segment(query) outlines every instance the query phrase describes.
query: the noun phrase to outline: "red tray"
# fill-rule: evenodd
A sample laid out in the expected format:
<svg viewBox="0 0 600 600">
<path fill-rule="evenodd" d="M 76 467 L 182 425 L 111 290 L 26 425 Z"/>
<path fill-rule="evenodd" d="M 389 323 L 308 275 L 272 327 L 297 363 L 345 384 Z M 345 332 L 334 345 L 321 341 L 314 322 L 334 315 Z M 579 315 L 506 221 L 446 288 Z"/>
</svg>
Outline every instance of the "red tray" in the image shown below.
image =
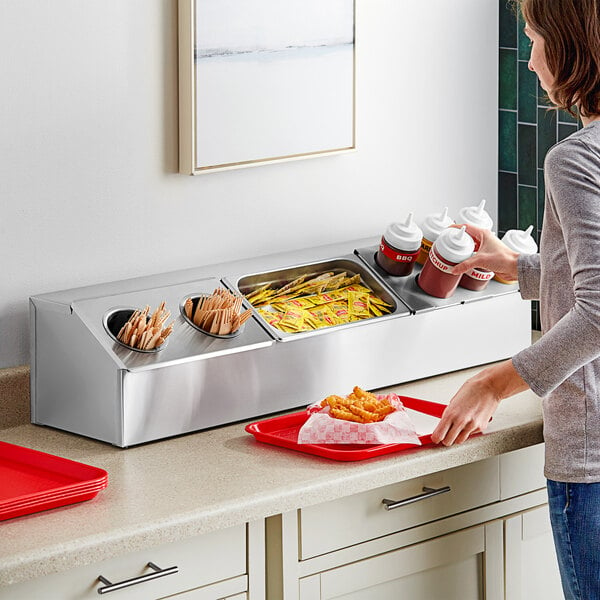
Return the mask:
<svg viewBox="0 0 600 600">
<path fill-rule="evenodd" d="M 108 485 L 108 473 L 102 469 L 39 451 L 0 441 L 0 521 L 90 499 Z"/>
<path fill-rule="evenodd" d="M 244 428 L 258 441 L 328 458 L 341 461 L 354 461 L 366 459 L 411 448 L 421 447 L 414 444 L 380 444 L 376 445 L 354 444 L 297 444 L 298 432 L 309 416 L 305 410 L 299 412 L 272 418 L 249 424 Z M 432 416 L 440 418 L 447 405 L 404 396 L 398 396 L 405 407 Z M 419 436 L 422 445 L 431 444 L 431 433 Z"/>
</svg>

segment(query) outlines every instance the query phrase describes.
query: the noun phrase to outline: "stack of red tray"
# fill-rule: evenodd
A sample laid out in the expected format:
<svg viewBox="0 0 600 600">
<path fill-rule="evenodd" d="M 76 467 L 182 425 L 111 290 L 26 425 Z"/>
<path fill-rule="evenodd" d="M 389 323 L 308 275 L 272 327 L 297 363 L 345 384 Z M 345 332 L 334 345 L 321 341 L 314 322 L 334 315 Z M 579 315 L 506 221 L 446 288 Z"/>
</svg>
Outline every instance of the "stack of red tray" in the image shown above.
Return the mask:
<svg viewBox="0 0 600 600">
<path fill-rule="evenodd" d="M 108 485 L 108 475 L 105 470 L 75 461 L 5 442 L 0 442 L 0 520 L 4 520 L 91 499 Z"/>
</svg>

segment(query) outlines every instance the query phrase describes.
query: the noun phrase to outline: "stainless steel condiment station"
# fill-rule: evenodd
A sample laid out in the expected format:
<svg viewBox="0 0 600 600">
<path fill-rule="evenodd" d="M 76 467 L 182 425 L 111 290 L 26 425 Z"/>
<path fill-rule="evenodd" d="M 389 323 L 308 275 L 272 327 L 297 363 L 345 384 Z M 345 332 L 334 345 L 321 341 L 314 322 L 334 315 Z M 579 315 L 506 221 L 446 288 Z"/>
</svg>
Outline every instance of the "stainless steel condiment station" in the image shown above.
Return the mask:
<svg viewBox="0 0 600 600">
<path fill-rule="evenodd" d="M 378 240 L 366 239 L 266 256 L 34 296 L 30 298 L 31 328 L 31 422 L 49 426 L 126 447 L 309 405 L 330 394 L 348 394 L 355 385 L 371 390 L 506 358 L 530 344 L 530 303 L 521 300 L 517 286 L 492 282 L 480 293 L 459 288 L 453 296 L 444 300 L 425 295 L 417 285 L 418 269 L 408 277 L 388 276 L 374 260 Z M 361 275 L 361 280 L 393 308 L 387 315 L 290 335 L 268 324 L 256 311 L 237 336 L 215 337 L 194 329 L 180 311 L 184 298 L 212 291 L 219 286 L 244 294 L 268 282 L 287 282 L 301 274 L 325 270 Z M 120 311 L 159 305 L 164 300 L 175 320 L 174 329 L 163 349 L 156 352 L 137 352 L 118 343 L 114 328 Z"/>
</svg>

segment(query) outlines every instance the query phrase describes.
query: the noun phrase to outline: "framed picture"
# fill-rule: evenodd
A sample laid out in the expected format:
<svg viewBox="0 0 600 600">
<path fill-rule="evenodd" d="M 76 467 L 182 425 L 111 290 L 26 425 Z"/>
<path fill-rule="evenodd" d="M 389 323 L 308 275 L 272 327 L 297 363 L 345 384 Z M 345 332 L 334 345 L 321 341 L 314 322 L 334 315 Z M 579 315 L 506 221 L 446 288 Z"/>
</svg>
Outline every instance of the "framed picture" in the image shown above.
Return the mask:
<svg viewBox="0 0 600 600">
<path fill-rule="evenodd" d="M 355 0 L 179 0 L 180 173 L 192 174 L 351 151 L 355 149 Z"/>
</svg>

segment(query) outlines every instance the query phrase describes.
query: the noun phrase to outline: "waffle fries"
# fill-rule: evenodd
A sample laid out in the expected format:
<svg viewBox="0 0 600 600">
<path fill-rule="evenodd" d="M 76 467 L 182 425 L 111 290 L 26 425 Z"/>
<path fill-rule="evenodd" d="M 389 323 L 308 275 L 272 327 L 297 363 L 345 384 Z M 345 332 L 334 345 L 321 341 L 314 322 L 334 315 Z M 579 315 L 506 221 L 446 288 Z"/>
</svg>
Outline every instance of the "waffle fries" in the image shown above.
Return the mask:
<svg viewBox="0 0 600 600">
<path fill-rule="evenodd" d="M 117 339 L 130 347 L 140 350 L 151 350 L 160 347 L 171 333 L 173 329 L 173 322 L 164 328 L 164 325 L 170 316 L 170 312 L 165 309 L 165 302 L 163 301 L 155 311 L 150 315 L 150 306 L 148 305 L 141 311 L 136 309 L 134 312 L 118 333 Z"/>
<path fill-rule="evenodd" d="M 217 288 L 209 295 L 199 297 L 195 306 L 192 298 L 187 298 L 184 304 L 184 311 L 187 318 L 199 328 L 214 335 L 228 335 L 236 332 L 250 317 L 252 313 L 251 309 L 241 312 L 243 298 L 232 293 L 222 288 Z"/>
<path fill-rule="evenodd" d="M 321 407 L 329 406 L 329 413 L 333 418 L 360 423 L 373 423 L 381 421 L 389 414 L 396 410 L 390 403 L 386 397 L 380 398 L 374 394 L 364 391 L 360 387 L 355 386 L 352 393 L 345 397 L 335 395 L 329 396 L 321 401 Z"/>
</svg>

